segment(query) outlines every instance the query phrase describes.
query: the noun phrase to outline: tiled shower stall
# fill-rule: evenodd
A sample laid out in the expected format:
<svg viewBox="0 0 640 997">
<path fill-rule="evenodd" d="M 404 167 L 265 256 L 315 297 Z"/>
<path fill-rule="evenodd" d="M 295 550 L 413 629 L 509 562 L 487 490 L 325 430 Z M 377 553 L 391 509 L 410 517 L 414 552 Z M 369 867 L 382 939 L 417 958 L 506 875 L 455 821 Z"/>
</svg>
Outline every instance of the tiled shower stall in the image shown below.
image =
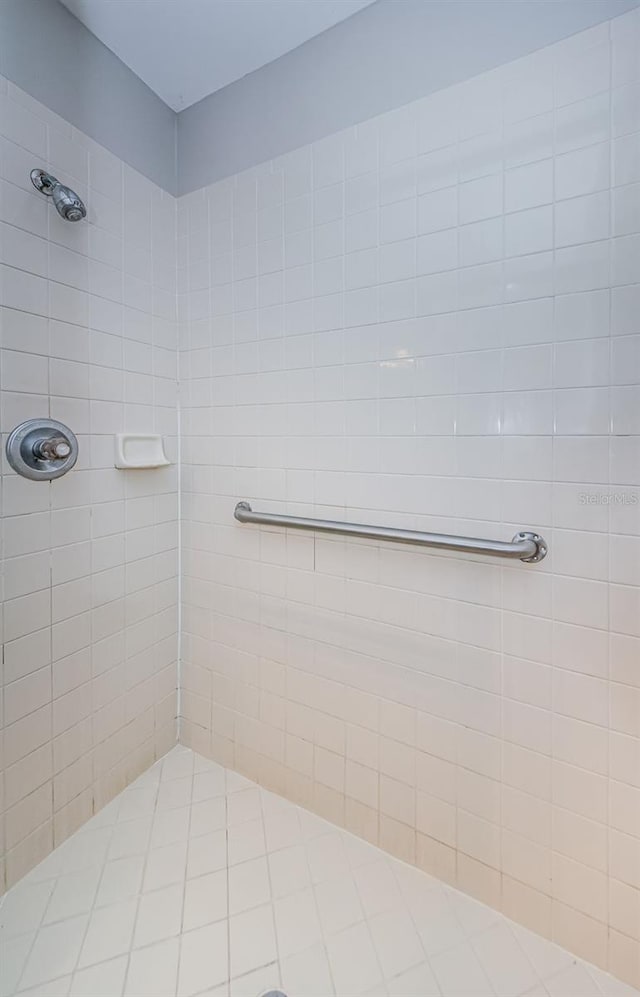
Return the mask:
<svg viewBox="0 0 640 997">
<path fill-rule="evenodd" d="M 519 944 L 531 955 L 533 931 L 635 987 L 640 980 L 640 8 L 540 50 L 176 199 L 7 80 L 0 84 L 1 430 L 39 414 L 62 420 L 78 434 L 81 456 L 72 474 L 46 485 L 18 478 L 3 459 L 2 866 L 4 888 L 51 881 L 61 872 L 47 857 L 73 834 L 117 833 L 123 807 L 181 808 L 202 805 L 196 780 L 224 787 L 228 827 L 244 825 L 247 862 L 262 860 L 247 842 L 264 831 L 270 864 L 269 819 L 282 807 L 299 830 L 282 847 L 304 846 L 316 895 L 313 851 L 320 817 L 357 837 L 340 833 L 366 919 L 385 913 L 364 900 L 357 870 L 378 845 L 407 899 L 415 865 L 463 908 L 463 891 L 516 922 Z M 550 554 L 538 565 L 236 523 L 232 514 L 241 499 L 261 511 L 506 540 L 523 528 L 545 536 Z M 32 189 L 28 172 L 39 164 L 65 177 L 88 203 L 88 224 L 67 226 Z M 142 473 L 113 468 L 113 433 L 127 431 L 161 433 L 172 466 Z M 428 993 L 426 975 L 394 991 L 384 967 L 358 990 L 334 935 L 326 944 L 335 993 Z M 276 909 L 281 976 L 267 979 L 259 961 L 238 961 L 257 983 L 303 985 L 285 958 L 305 951 L 301 941 L 284 952 Z M 565 995 L 537 969 L 521 986 L 488 973 L 488 993 Z M 59 968 L 69 993 L 85 994 L 91 959 L 78 944 L 79 962 Z M 179 993 L 227 993 L 204 978 L 179 978 Z M 448 986 L 434 966 L 442 993 L 485 993 L 471 976 Z M 253 793 L 257 782 L 266 791 L 231 821 L 234 792 Z M 11 985 L 27 992 L 42 982 L 31 962 Z M 196 914 L 170 931 L 205 930 Z M 180 741 L 167 763 L 146 771 Z M 268 897 L 279 898 L 271 865 Z M 161 788 L 171 765 L 177 782 Z"/>
</svg>

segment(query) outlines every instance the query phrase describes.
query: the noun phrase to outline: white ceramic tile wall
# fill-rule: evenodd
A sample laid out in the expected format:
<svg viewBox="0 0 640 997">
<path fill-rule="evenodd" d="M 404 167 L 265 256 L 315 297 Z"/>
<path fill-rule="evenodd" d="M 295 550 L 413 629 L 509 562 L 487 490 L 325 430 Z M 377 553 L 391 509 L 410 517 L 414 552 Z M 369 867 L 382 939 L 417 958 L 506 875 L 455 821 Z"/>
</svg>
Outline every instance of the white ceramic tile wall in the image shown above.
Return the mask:
<svg viewBox="0 0 640 997">
<path fill-rule="evenodd" d="M 181 738 L 184 742 L 447 880 L 631 982 L 640 983 L 640 69 L 640 10 L 545 50 L 181 199 L 178 217 L 178 293 L 182 383 L 184 582 Z M 260 509 L 507 539 L 519 528 L 537 529 L 549 539 L 552 553 L 542 565 L 530 566 L 239 526 L 232 519 L 239 498 Z"/>
<path fill-rule="evenodd" d="M 125 430 L 162 432 L 173 460 L 176 456 L 175 200 L 14 86 L 0 80 L 0 284 L 3 594 L 0 726 L 0 887 L 13 883 L 175 742 L 177 555 L 177 469 L 125 473 L 114 469 L 112 433 Z M 21 420 L 41 415 L 63 420 L 77 433 L 81 453 L 75 471 L 53 483 L 34 483 L 12 473 L 3 454 L 6 435 Z M 33 167 L 47 167 L 79 192 L 89 206 L 87 222 L 67 224 L 32 186 L 28 175 Z"/>
</svg>

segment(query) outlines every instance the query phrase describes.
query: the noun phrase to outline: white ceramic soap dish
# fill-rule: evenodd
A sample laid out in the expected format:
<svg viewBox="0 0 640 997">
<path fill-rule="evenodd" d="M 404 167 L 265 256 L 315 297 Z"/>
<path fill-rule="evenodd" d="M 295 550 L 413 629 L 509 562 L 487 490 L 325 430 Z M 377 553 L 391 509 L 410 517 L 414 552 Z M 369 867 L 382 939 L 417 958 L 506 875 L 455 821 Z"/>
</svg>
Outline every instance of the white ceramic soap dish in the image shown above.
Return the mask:
<svg viewBox="0 0 640 997">
<path fill-rule="evenodd" d="M 170 461 L 165 457 L 162 436 L 151 434 L 115 434 L 115 467 L 121 469 L 134 469 L 155 468 L 169 465 Z"/>
</svg>

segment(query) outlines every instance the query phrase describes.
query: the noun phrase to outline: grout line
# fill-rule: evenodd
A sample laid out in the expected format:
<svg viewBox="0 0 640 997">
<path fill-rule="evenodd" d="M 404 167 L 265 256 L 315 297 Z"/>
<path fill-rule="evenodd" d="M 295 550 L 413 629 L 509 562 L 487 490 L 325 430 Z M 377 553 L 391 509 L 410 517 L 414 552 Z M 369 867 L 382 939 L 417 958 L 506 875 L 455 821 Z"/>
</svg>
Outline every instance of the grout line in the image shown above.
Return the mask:
<svg viewBox="0 0 640 997">
<path fill-rule="evenodd" d="M 259 786 L 260 807 L 262 822 L 262 830 L 265 847 L 265 860 L 269 885 L 270 898 L 271 918 L 274 936 L 276 957 L 275 963 L 276 967 L 277 979 L 273 983 L 283 985 L 282 972 L 282 963 L 280 953 L 276 920 L 275 915 L 275 899 L 273 891 L 269 854 L 266 837 L 266 827 L 265 820 L 266 816 L 264 806 L 264 794 L 263 787 Z M 229 890 L 228 892 L 228 901 L 229 899 Z"/>
<path fill-rule="evenodd" d="M 182 460 L 182 422 L 179 331 L 176 311 L 176 331 L 177 335 L 176 364 L 176 418 L 177 446 L 177 616 L 176 677 L 176 741 L 180 743 L 181 727 L 182 687 L 182 646 L 183 640 L 182 609 L 183 577 L 182 567 L 183 561 L 183 533 L 182 510 L 183 473 Z"/>
<path fill-rule="evenodd" d="M 187 830 L 184 873 L 182 893 L 182 908 L 180 924 L 180 932 L 178 938 L 178 958 L 176 967 L 175 990 L 177 994 L 182 962 L 182 940 L 184 933 L 184 917 L 187 883 L 187 874 L 191 836 L 191 828 L 194 788 L 195 772 L 195 754 L 192 760 L 191 777 L 191 788 L 189 804 L 189 817 Z"/>
<path fill-rule="evenodd" d="M 230 884 L 229 841 L 228 806 L 227 777 L 227 770 L 223 768 L 224 790 L 225 836 L 225 852 L 226 864 L 225 868 L 226 880 L 226 924 L 227 928 L 226 932 L 227 950 L 227 986 L 230 990 L 231 973 L 232 971 L 231 950 L 231 927 L 230 904 Z"/>
</svg>

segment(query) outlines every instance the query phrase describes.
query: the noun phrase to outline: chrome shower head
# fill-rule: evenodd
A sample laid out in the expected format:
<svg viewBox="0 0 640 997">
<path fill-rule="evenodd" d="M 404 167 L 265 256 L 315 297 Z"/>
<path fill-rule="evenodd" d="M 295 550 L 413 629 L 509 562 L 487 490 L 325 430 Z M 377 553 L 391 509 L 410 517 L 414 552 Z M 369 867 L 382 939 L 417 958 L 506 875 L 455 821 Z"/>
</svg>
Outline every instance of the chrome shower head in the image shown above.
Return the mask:
<svg viewBox="0 0 640 997">
<path fill-rule="evenodd" d="M 86 216 L 86 209 L 82 200 L 74 191 L 62 184 L 52 175 L 40 169 L 33 169 L 30 175 L 32 183 L 36 189 L 47 196 L 51 196 L 58 212 L 63 219 L 73 222 L 79 221 Z"/>
</svg>

